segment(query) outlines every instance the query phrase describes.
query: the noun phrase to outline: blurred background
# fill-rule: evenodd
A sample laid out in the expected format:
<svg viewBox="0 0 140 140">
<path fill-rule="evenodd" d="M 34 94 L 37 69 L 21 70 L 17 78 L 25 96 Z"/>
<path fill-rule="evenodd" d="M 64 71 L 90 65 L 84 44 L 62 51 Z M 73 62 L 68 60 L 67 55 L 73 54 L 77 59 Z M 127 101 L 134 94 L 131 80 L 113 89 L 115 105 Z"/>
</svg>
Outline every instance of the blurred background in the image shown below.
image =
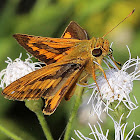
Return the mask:
<svg viewBox="0 0 140 140">
<path fill-rule="evenodd" d="M 93 0 L 4 0 L 0 2 L 0 70 L 4 69 L 7 65 L 5 62 L 9 56 L 13 60 L 19 57 L 20 52 L 24 53 L 23 54 L 23 60 L 27 57 L 26 52 L 23 48 L 18 45 L 16 41 L 12 36 L 13 34 L 18 33 L 26 34 L 49 37 L 60 37 L 64 30 L 71 20 L 76 21 L 82 27 L 88 31 L 90 37 L 101 37 L 109 31 L 123 19 L 136 7 L 135 13 L 119 26 L 105 37 L 107 39 L 111 42 L 113 42 L 113 46 L 112 46 L 115 59 L 123 64 L 129 57 L 126 45 L 128 45 L 134 58 L 140 55 L 140 0 L 97 0 L 99 1 Z M 37 119 L 34 113 L 30 111 L 25 107 L 24 102 L 14 101 L 10 101 L 4 98 L 0 94 L 0 124 L 9 130 L 19 135 L 24 139 L 31 140 L 45 140 L 43 132 Z M 47 121 L 55 140 L 57 140 L 65 129 L 70 113 L 74 103 L 72 98 L 69 102 L 63 101 L 54 114 L 50 116 L 46 116 Z M 89 118 L 85 119 L 85 115 L 83 120 L 80 114 L 75 122 L 75 125 L 73 129 L 78 129 L 84 134 L 88 136 L 90 131 L 88 125 Z M 140 107 L 135 112 L 134 110 L 128 120 L 129 123 L 127 131 L 128 130 L 132 129 L 134 121 L 137 126 L 140 122 L 139 115 L 140 117 Z M 110 120 L 105 117 L 103 126 L 105 132 L 108 127 L 110 130 L 109 137 L 114 136 L 113 126 Z M 139 103 L 140 102 L 139 89 L 140 82 L 134 82 L 134 86 L 133 93 L 136 97 Z M 11 139 L 6 136 L 0 131 L 0 140 L 7 140 Z M 140 133 L 140 128 L 136 128 L 136 134 Z M 76 138 L 73 131 L 72 137 Z M 94 121 L 97 119 L 95 118 L 90 122 Z M 83 97 L 88 98 L 85 94 Z M 83 104 L 84 110 L 86 105 Z M 137 139 L 136 137 L 133 139 Z"/>
</svg>

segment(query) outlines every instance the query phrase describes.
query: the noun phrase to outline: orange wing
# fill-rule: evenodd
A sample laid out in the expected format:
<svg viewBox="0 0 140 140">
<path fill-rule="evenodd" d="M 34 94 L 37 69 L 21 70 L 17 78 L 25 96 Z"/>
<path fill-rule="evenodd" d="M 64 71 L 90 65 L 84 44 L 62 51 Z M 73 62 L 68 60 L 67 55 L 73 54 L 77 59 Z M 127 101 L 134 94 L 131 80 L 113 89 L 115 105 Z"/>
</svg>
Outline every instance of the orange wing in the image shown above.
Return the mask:
<svg viewBox="0 0 140 140">
<path fill-rule="evenodd" d="M 21 100 L 21 101 L 25 99 L 32 100 L 38 99 L 41 97 L 42 97 L 47 100 L 46 101 L 45 110 L 44 109 L 45 114 L 51 114 L 57 107 L 62 99 L 68 91 L 72 85 L 77 79 L 81 73 L 86 63 L 86 62 L 81 60 L 81 64 L 79 64 L 68 62 L 57 63 L 53 63 L 42 68 L 33 72 L 32 72 L 25 76 L 19 79 L 12 83 L 3 90 L 1 94 L 5 96 L 5 98 L 16 100 Z"/>
<path fill-rule="evenodd" d="M 61 59 L 63 59 L 64 56 L 68 55 L 80 40 L 76 39 L 54 38 L 43 37 L 27 35 L 23 34 L 15 34 L 14 37 L 18 42 L 21 46 L 22 46 L 30 53 L 35 57 L 40 60 L 46 63 L 46 64 L 50 64 L 55 62 Z"/>
</svg>

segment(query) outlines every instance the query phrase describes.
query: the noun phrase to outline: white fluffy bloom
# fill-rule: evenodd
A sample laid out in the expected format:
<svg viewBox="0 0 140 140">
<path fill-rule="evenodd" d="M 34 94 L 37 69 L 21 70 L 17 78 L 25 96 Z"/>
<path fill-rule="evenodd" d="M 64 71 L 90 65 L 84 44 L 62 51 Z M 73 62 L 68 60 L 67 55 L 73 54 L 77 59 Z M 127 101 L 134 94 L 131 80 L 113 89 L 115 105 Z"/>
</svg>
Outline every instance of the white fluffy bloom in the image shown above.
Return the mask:
<svg viewBox="0 0 140 140">
<path fill-rule="evenodd" d="M 132 138 L 134 134 L 136 128 L 140 126 L 140 125 L 135 126 L 135 123 L 133 123 L 134 125 L 133 129 L 131 129 L 128 133 L 124 132 L 126 131 L 127 124 L 129 123 L 124 123 L 122 124 L 121 122 L 123 115 L 120 117 L 119 123 L 116 121 L 109 115 L 111 119 L 112 119 L 114 123 L 115 135 L 115 140 L 132 140 Z M 139 137 L 138 135 L 137 137 Z"/>
<path fill-rule="evenodd" d="M 136 80 L 140 80 L 140 71 L 138 67 L 140 64 L 140 59 L 138 56 L 135 60 L 135 58 L 131 58 L 131 56 L 129 48 L 127 46 L 129 53 L 130 57 L 123 65 L 121 69 L 118 69 L 114 63 L 109 57 L 104 60 L 104 63 L 108 66 L 108 70 L 105 70 L 105 72 L 107 79 L 102 75 L 97 77 L 97 81 L 100 91 L 98 91 L 98 89 L 95 83 L 92 84 L 87 87 L 92 88 L 93 88 L 93 92 L 91 97 L 90 98 L 88 104 L 91 100 L 93 103 L 93 112 L 97 114 L 100 119 L 100 117 L 103 111 L 106 111 L 108 112 L 109 109 L 112 110 L 109 106 L 110 103 L 116 101 L 116 100 L 119 101 L 115 108 L 116 109 L 121 102 L 130 110 L 130 112 L 138 107 L 136 104 L 137 104 L 137 101 L 134 95 L 135 103 L 131 101 L 130 94 L 133 88 L 133 81 Z M 110 68 L 109 65 L 110 63 L 113 67 L 114 68 Z M 128 72 L 131 68 L 131 72 L 128 73 Z M 104 110 L 102 108 L 104 105 Z M 96 104 L 95 102 L 96 99 Z M 107 81 L 108 79 L 108 83 Z"/>
<path fill-rule="evenodd" d="M 114 138 L 111 139 L 120 140 L 131 140 L 134 135 L 135 129 L 140 126 L 140 125 L 135 126 L 135 122 L 134 125 L 133 129 L 131 129 L 128 133 L 124 132 L 126 131 L 127 124 L 129 123 L 125 123 L 121 124 L 121 122 L 123 115 L 120 117 L 119 123 L 117 122 L 109 115 L 114 123 L 114 128 L 115 134 Z M 91 133 L 88 135 L 91 135 L 87 137 L 82 134 L 79 130 L 74 130 L 75 133 L 77 137 L 81 140 L 108 140 L 107 136 L 108 138 L 109 128 L 107 131 L 105 136 L 103 133 L 103 131 L 100 124 L 97 122 L 99 128 L 99 132 L 96 126 L 94 124 L 93 127 L 89 124 L 90 130 L 91 128 Z M 140 137 L 139 135 L 138 135 L 137 136 L 139 139 Z M 72 138 L 70 139 L 74 140 L 76 139 Z"/>
<path fill-rule="evenodd" d="M 31 72 L 41 68 L 40 62 L 37 62 L 33 63 L 32 59 L 31 61 L 32 56 L 31 56 L 28 54 L 27 53 L 28 58 L 23 61 L 21 60 L 22 54 L 21 52 L 19 58 L 16 58 L 13 62 L 12 59 L 8 57 L 8 60 L 4 62 L 6 62 L 8 64 L 6 69 L 2 70 L 0 73 L 0 78 L 1 84 L 0 82 L 0 87 L 3 89 L 11 83 L 20 78 Z"/>
<path fill-rule="evenodd" d="M 75 133 L 80 140 L 109 140 L 107 139 L 109 130 L 107 130 L 106 135 L 104 135 L 100 124 L 97 122 L 99 128 L 99 132 L 96 126 L 94 125 L 92 129 L 92 127 L 89 122 L 88 124 L 91 130 L 91 134 L 90 132 L 89 136 L 90 134 L 90 138 L 85 136 L 78 130 L 74 130 Z M 74 140 L 76 139 L 72 138 L 70 139 Z"/>
</svg>

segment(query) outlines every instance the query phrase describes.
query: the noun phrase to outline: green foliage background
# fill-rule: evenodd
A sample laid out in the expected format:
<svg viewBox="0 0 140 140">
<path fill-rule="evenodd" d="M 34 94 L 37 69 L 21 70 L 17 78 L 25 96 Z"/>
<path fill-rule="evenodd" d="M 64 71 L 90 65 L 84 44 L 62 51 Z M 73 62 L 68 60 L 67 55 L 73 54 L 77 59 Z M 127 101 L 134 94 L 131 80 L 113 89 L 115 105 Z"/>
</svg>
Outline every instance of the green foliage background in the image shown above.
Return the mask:
<svg viewBox="0 0 140 140">
<path fill-rule="evenodd" d="M 128 45 L 131 51 L 133 57 L 140 56 L 140 13 L 140 7 L 139 9 L 140 1 L 138 0 L 81 0 L 6 0 L 0 2 L 0 70 L 6 68 L 6 64 L 4 61 L 9 57 L 13 59 L 18 58 L 21 51 L 23 54 L 23 61 L 26 57 L 26 52 L 23 48 L 19 46 L 12 36 L 13 34 L 18 33 L 28 34 L 41 36 L 52 37 L 60 37 L 68 23 L 73 20 L 80 24 L 82 27 L 88 31 L 90 36 L 101 37 L 110 30 L 132 11 L 135 7 L 136 9 L 135 13 L 112 32 L 105 37 L 111 42 L 115 42 L 113 44 L 114 55 L 115 59 L 123 64 L 129 57 L 128 52 L 125 46 Z M 45 140 L 43 133 L 37 119 L 35 115 L 31 112 L 24 106 L 24 102 L 12 101 L 5 99 L 0 94 L 0 124 L 9 130 L 15 133 L 20 136 L 24 139 L 29 140 Z M 71 101 L 67 102 L 63 101 L 59 107 L 54 114 L 50 116 L 46 116 L 46 119 L 49 125 L 53 135 L 55 139 L 58 139 L 61 134 L 64 130 L 72 108 L 73 102 L 72 98 Z M 129 119 L 128 118 L 129 124 L 128 130 L 130 130 L 133 126 L 132 122 L 140 123 L 139 114 L 140 116 L 140 110 L 139 108 L 135 111 L 133 111 Z M 87 125 L 85 126 L 81 125 L 77 120 L 75 123 L 74 129 L 78 129 L 82 131 L 85 135 L 88 135 L 90 131 Z M 140 82 L 134 82 L 134 90 L 133 92 L 139 102 L 140 102 L 139 89 Z M 103 128 L 110 128 L 110 135 L 113 135 L 112 126 L 109 119 L 104 122 Z M 6 135 L 0 132 L 0 140 L 9 140 Z M 136 128 L 136 134 L 140 133 L 140 128 Z M 76 137 L 75 136 L 73 131 L 72 137 Z"/>
</svg>

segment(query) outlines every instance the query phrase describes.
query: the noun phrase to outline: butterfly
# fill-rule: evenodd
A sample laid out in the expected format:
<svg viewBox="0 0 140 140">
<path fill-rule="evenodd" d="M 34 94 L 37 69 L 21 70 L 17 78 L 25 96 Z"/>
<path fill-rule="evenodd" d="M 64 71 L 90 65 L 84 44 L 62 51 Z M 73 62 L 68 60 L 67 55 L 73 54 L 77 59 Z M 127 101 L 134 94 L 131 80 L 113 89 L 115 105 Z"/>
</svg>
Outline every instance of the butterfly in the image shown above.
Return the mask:
<svg viewBox="0 0 140 140">
<path fill-rule="evenodd" d="M 99 69 L 105 74 L 103 70 L 100 66 L 103 58 L 109 54 L 110 50 L 109 45 L 109 40 L 102 38 L 96 38 L 94 37 L 90 39 L 86 31 L 82 28 L 75 21 L 71 21 L 60 38 L 55 38 L 35 36 L 23 34 L 14 34 L 13 36 L 18 42 L 22 46 L 30 53 L 35 57 L 47 65 L 38 70 L 32 72 L 19 79 L 12 83 L 8 86 L 2 91 L 2 95 L 6 98 L 13 100 L 18 100 L 22 101 L 26 99 L 29 100 L 37 100 L 41 97 L 45 99 L 45 106 L 42 112 L 46 115 L 51 115 L 56 109 L 64 97 L 67 101 L 72 97 L 73 93 L 72 91 L 76 84 L 81 73 L 85 73 L 84 77 L 91 75 L 96 82 L 96 78 L 95 71 Z"/>
</svg>

